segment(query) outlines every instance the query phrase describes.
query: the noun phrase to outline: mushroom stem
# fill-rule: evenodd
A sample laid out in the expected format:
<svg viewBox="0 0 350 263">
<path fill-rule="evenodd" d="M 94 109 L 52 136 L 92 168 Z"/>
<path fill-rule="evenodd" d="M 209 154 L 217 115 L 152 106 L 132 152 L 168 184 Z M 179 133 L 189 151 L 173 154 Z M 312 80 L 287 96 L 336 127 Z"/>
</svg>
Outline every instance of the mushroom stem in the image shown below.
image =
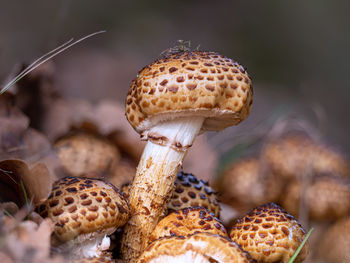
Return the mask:
<svg viewBox="0 0 350 263">
<path fill-rule="evenodd" d="M 158 124 L 142 135 L 148 141 L 140 160 L 130 191 L 129 204 L 131 211 L 131 217 L 126 226 L 122 243 L 122 251 L 124 259 L 134 262 L 146 246 L 150 235 L 165 210 L 173 189 L 176 175 L 189 148 L 200 131 L 204 120 L 204 117 L 186 117 L 164 122 Z"/>
</svg>

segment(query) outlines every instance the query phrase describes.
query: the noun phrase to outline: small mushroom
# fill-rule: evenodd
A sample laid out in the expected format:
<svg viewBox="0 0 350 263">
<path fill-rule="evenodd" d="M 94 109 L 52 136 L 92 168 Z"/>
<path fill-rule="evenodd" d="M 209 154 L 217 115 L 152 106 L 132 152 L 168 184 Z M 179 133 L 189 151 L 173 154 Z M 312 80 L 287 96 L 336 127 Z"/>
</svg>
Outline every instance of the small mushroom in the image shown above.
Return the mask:
<svg viewBox="0 0 350 263">
<path fill-rule="evenodd" d="M 201 207 L 193 207 L 189 208 L 185 208 L 171 213 L 159 222 L 150 236 L 149 242 L 152 242 L 162 237 L 169 236 L 187 236 L 195 233 L 202 232 L 206 232 L 216 234 L 223 236 L 228 237 L 227 233 L 221 221 L 218 219 L 210 212 L 206 209 Z"/>
<path fill-rule="evenodd" d="M 350 262 L 350 216 L 343 218 L 338 221 L 330 227 L 327 231 L 322 237 L 320 241 L 319 250 L 320 258 L 327 261 L 327 263 L 337 263 Z"/>
<path fill-rule="evenodd" d="M 94 134 L 78 132 L 68 135 L 58 139 L 54 146 L 57 152 L 57 154 L 65 171 L 71 176 L 84 176 L 95 177 L 102 176 L 111 172 L 118 163 L 120 158 L 120 154 L 117 148 L 107 140 Z"/>
<path fill-rule="evenodd" d="M 263 157 L 273 172 L 288 179 L 293 178 L 299 178 L 304 175 L 315 173 L 315 174 L 328 173 L 337 174 L 341 176 L 348 177 L 350 176 L 350 163 L 344 156 L 328 147 L 314 141 L 309 137 L 301 133 L 291 133 L 282 136 L 267 143 L 262 152 Z"/>
<path fill-rule="evenodd" d="M 282 189 L 282 186 L 279 180 L 276 180 L 275 176 L 263 170 L 263 165 L 257 157 L 250 157 L 248 158 L 241 159 L 228 165 L 224 170 L 219 178 L 218 187 L 218 191 L 220 194 L 220 199 L 225 203 L 241 211 L 245 211 L 263 203 L 276 201 L 278 198 Z"/>
<path fill-rule="evenodd" d="M 346 178 L 341 178 L 330 175 L 320 175 L 312 178 L 311 182 L 307 186 L 303 192 L 302 182 L 295 180 L 289 183 L 282 198 L 282 206 L 289 211 L 292 215 L 297 216 L 299 215 L 300 202 L 302 197 L 308 215 L 311 219 L 320 221 L 333 220 L 345 216 L 350 213 L 350 181 Z"/>
<path fill-rule="evenodd" d="M 252 102 L 252 86 L 251 81 L 245 69 L 233 60 L 213 52 L 196 51 L 191 53 L 186 51 L 168 55 L 167 57 L 157 60 L 144 68 L 138 73 L 137 78 L 133 81 L 126 99 L 126 117 L 135 130 L 140 133 L 143 140 L 147 140 L 130 192 L 129 204 L 132 212 L 131 218 L 126 225 L 122 249 L 124 258 L 133 261 L 138 257 L 147 244 L 148 238 L 166 208 L 172 192 L 176 176 L 189 148 L 193 143 L 195 138 L 199 133 L 209 130 L 219 131 L 229 126 L 236 125 L 245 119 L 249 114 Z"/>
<path fill-rule="evenodd" d="M 242 250 L 239 245 L 238 245 L 227 238 L 211 233 L 198 233 L 185 237 L 163 237 L 151 243 L 144 251 L 137 261 L 139 263 L 156 263 L 165 262 L 169 263 L 186 262 L 197 262 L 210 263 L 214 262 L 223 263 L 233 262 L 238 263 L 245 263 L 254 262 L 246 251 Z"/>
<path fill-rule="evenodd" d="M 97 257 L 101 256 L 103 252 L 109 248 L 110 240 L 107 236 L 113 233 L 119 227 L 123 226 L 129 218 L 129 211 L 127 202 L 123 196 L 115 186 L 100 179 L 96 179 L 73 177 L 65 177 L 55 182 L 49 197 L 38 209 L 41 216 L 51 218 L 55 225 L 54 230 L 54 245 L 59 247 L 64 251 L 68 252 L 76 257 Z"/>
<path fill-rule="evenodd" d="M 276 262 L 287 263 L 302 242 L 306 235 L 305 231 L 295 218 L 287 213 L 283 208 L 273 203 L 268 203 L 252 210 L 246 215 L 238 220 L 233 226 L 230 233 L 231 239 L 238 244 L 252 256 L 252 258 L 259 262 Z M 294 262 L 302 262 L 306 257 L 308 253 L 308 244 L 307 242 Z"/>
</svg>

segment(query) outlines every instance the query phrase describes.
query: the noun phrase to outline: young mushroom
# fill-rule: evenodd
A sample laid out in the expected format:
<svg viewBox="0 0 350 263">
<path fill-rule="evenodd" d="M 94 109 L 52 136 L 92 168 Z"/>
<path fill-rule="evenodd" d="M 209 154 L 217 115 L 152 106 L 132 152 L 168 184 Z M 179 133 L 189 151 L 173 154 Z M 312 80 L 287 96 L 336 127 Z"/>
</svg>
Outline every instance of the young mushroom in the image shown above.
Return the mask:
<svg viewBox="0 0 350 263">
<path fill-rule="evenodd" d="M 108 235 L 112 234 L 117 228 L 123 226 L 129 218 L 129 210 L 127 202 L 119 190 L 112 185 L 100 179 L 96 179 L 73 177 L 65 177 L 55 182 L 49 197 L 38 209 L 41 216 L 51 218 L 55 225 L 53 241 L 54 245 L 60 248 L 64 252 L 68 253 L 74 257 L 99 257 L 109 248 L 110 242 Z"/>
<path fill-rule="evenodd" d="M 230 59 L 213 52 L 197 51 L 193 52 L 179 52 L 158 60 L 141 70 L 132 84 L 126 99 L 126 117 L 134 129 L 141 134 L 142 139 L 148 141 L 142 154 L 130 192 L 129 202 L 131 210 L 131 218 L 126 226 L 122 249 L 125 259 L 134 261 L 145 247 L 150 234 L 163 213 L 171 196 L 177 172 L 180 167 L 188 149 L 198 134 L 207 130 L 218 131 L 241 122 L 248 116 L 252 102 L 252 88 L 251 81 L 245 69 L 236 62 Z"/>
<path fill-rule="evenodd" d="M 137 261 L 139 263 L 160 263 L 165 262 L 169 263 L 186 262 L 210 263 L 214 262 L 221 263 L 227 263 L 231 262 L 238 263 L 245 263 L 254 262 L 250 256 L 246 251 L 242 250 L 240 246 L 233 242 L 229 239 L 212 233 L 198 233 L 185 237 L 179 237 L 175 236 L 171 237 L 163 237 L 151 243 L 144 251 Z"/>
<path fill-rule="evenodd" d="M 252 210 L 246 215 L 238 220 L 233 226 L 230 233 L 231 239 L 238 244 L 245 250 L 258 262 L 270 263 L 275 262 L 287 263 L 296 251 L 299 246 L 302 242 L 306 235 L 305 231 L 295 218 L 287 213 L 283 208 L 273 203 L 268 203 Z M 308 253 L 308 244 L 307 242 L 294 262 L 302 262 L 306 257 Z"/>
<path fill-rule="evenodd" d="M 226 237 L 228 237 L 226 230 L 223 225 L 222 222 L 206 209 L 201 207 L 193 207 L 189 208 L 185 208 L 174 212 L 170 214 L 161 220 L 157 225 L 154 230 L 150 235 L 149 242 L 152 242 L 162 237 L 169 236 L 188 236 L 192 234 L 200 232 L 204 232 L 216 234 Z"/>
</svg>

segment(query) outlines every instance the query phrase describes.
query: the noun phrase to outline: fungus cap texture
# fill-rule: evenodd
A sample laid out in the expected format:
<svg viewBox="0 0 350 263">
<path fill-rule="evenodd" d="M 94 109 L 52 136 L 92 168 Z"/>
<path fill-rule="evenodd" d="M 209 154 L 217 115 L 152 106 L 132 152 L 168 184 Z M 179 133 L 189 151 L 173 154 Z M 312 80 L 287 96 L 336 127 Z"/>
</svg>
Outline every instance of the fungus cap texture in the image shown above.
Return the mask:
<svg viewBox="0 0 350 263">
<path fill-rule="evenodd" d="M 120 154 L 117 148 L 111 143 L 101 137 L 85 133 L 76 133 L 60 138 L 54 145 L 58 156 L 61 161 L 62 166 L 67 173 L 72 176 L 80 176 L 89 174 L 93 174 L 95 177 L 110 173 L 113 168 L 118 164 L 120 158 Z"/>
<path fill-rule="evenodd" d="M 258 158 L 251 157 L 249 158 L 245 158 L 233 163 L 229 164 L 222 173 L 222 177 L 219 178 L 220 182 L 217 183 L 222 201 L 231 205 L 234 207 L 241 206 L 250 208 L 263 203 L 276 201 L 281 191 L 283 185 L 281 184 L 280 180 L 276 180 L 276 176 L 263 170 L 262 167 L 263 166 Z"/>
<path fill-rule="evenodd" d="M 78 237 L 81 243 L 84 238 L 93 238 L 94 235 L 109 234 L 113 233 L 117 228 L 123 225 L 127 222 L 129 215 L 129 209 L 126 200 L 116 187 L 99 179 L 95 179 L 74 177 L 65 177 L 55 182 L 53 186 L 52 191 L 49 197 L 44 203 L 39 206 L 39 211 L 42 216 L 51 218 L 54 223 L 54 234 L 60 241 L 64 242 L 72 240 Z"/>
<path fill-rule="evenodd" d="M 185 208 L 174 212 L 170 214 L 164 218 L 159 222 L 154 230 L 151 234 L 149 241 L 152 242 L 162 237 L 169 236 L 187 236 L 195 233 L 202 232 L 206 232 L 216 234 L 227 237 L 227 233 L 221 221 L 206 209 L 201 207 L 193 207 L 189 208 Z"/>
<path fill-rule="evenodd" d="M 308 214 L 311 219 L 323 221 L 326 220 L 332 220 L 343 217 L 350 213 L 350 180 L 346 178 L 337 177 L 329 175 L 314 176 L 311 181 L 307 186 L 304 194 L 303 192 L 302 182 L 295 180 L 289 183 L 284 193 L 282 200 L 282 204 L 293 216 L 298 216 L 301 196 L 304 198 L 304 203 L 307 207 Z"/>
<path fill-rule="evenodd" d="M 233 226 L 230 233 L 231 239 L 238 244 L 252 256 L 252 258 L 259 262 L 278 262 L 287 263 L 302 242 L 306 235 L 305 231 L 295 218 L 287 213 L 283 208 L 273 203 L 268 203 L 252 210 L 246 215 L 238 220 Z M 308 244 L 307 242 L 294 262 L 302 262 L 306 257 L 308 253 Z"/>
<path fill-rule="evenodd" d="M 253 262 L 249 254 L 241 249 L 240 246 L 228 239 L 221 236 L 209 233 L 197 233 L 187 237 L 163 237 L 151 243 L 144 251 L 138 260 L 137 263 L 156 262 L 176 262 L 177 258 L 182 260 L 177 262 L 212 262 L 227 263 L 232 262 L 243 263 Z M 193 261 L 193 257 L 197 255 L 200 257 L 201 261 Z"/>
<path fill-rule="evenodd" d="M 205 117 L 202 130 L 213 130 L 218 131 L 230 126 L 238 124 L 248 116 L 252 102 L 252 83 L 245 69 L 233 60 L 213 52 L 195 51 L 193 52 L 182 52 L 170 55 L 168 57 L 159 59 L 142 69 L 138 74 L 137 78 L 132 82 L 126 101 L 126 115 L 133 128 L 140 133 L 151 128 L 161 121 L 173 119 L 179 117 L 190 117 L 201 116 Z"/>
<path fill-rule="evenodd" d="M 203 207 L 207 209 L 215 215 L 215 217 L 219 218 L 220 212 L 220 208 L 219 203 L 216 192 L 210 187 L 208 183 L 200 179 L 196 178 L 193 174 L 181 172 L 179 172 L 176 177 L 174 190 L 170 201 L 168 204 L 168 208 L 169 212 L 178 210 L 183 208 L 190 207 L 194 207 L 198 206 Z"/>
</svg>

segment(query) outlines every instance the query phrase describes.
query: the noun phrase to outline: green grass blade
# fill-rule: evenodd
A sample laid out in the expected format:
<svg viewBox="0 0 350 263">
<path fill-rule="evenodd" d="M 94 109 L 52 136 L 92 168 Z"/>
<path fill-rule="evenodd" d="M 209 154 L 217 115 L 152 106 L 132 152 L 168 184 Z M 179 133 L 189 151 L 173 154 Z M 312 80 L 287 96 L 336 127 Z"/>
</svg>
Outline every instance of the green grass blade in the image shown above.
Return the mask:
<svg viewBox="0 0 350 263">
<path fill-rule="evenodd" d="M 308 232 L 303 241 L 300 245 L 296 251 L 293 255 L 291 259 L 287 262 L 289 263 L 293 263 L 299 254 L 301 250 L 305 244 L 311 234 L 311 233 L 314 229 L 315 228 L 311 228 Z"/>
</svg>

